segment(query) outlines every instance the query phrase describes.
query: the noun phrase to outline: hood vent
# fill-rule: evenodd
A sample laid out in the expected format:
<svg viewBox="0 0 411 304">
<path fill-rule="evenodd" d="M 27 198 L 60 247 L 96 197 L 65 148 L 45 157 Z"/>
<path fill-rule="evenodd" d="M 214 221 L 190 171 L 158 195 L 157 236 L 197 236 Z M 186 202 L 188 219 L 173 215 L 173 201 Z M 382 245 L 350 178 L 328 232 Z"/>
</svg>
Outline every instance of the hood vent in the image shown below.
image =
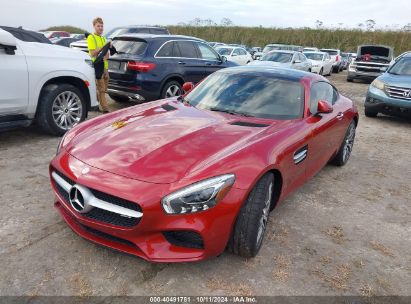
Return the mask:
<svg viewBox="0 0 411 304">
<path fill-rule="evenodd" d="M 163 109 L 167 111 L 173 111 L 177 109 L 177 108 L 174 107 L 168 104 L 164 104 L 160 107 Z"/>
<path fill-rule="evenodd" d="M 243 121 L 237 121 L 229 124 L 233 125 L 242 126 L 253 127 L 260 128 L 267 127 L 270 125 L 264 124 L 255 123 Z"/>
</svg>

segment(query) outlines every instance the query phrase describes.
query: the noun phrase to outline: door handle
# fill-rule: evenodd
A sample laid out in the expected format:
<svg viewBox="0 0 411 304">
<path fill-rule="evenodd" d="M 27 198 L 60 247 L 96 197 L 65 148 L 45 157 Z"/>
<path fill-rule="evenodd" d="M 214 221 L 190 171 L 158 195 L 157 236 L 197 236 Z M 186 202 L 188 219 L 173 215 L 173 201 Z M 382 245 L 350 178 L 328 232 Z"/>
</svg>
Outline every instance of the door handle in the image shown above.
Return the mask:
<svg viewBox="0 0 411 304">
<path fill-rule="evenodd" d="M 336 117 L 339 121 L 340 120 L 344 117 L 344 113 L 341 112 L 340 111 Z"/>
<path fill-rule="evenodd" d="M 186 63 L 187 62 L 179 61 L 178 64 L 185 65 Z"/>
<path fill-rule="evenodd" d="M 206 66 L 211 66 L 213 64 L 209 63 L 206 63 Z"/>
</svg>

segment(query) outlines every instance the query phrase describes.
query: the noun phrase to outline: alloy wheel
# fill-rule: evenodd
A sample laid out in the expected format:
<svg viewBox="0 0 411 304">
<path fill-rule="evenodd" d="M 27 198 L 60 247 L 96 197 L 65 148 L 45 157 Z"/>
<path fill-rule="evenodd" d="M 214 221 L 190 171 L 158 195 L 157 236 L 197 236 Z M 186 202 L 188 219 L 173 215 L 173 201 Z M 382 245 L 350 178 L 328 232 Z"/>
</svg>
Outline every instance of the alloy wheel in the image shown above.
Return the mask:
<svg viewBox="0 0 411 304">
<path fill-rule="evenodd" d="M 171 85 L 166 91 L 165 97 L 167 98 L 171 97 L 180 96 L 182 93 L 180 87 L 177 85 Z"/>
<path fill-rule="evenodd" d="M 346 137 L 344 141 L 343 154 L 343 159 L 344 163 L 348 160 L 351 154 L 353 147 L 355 136 L 355 126 L 352 124 L 349 129 Z"/>
<path fill-rule="evenodd" d="M 80 122 L 83 112 L 83 106 L 80 97 L 75 93 L 71 91 L 64 91 L 58 95 L 54 100 L 52 106 L 52 116 L 54 121 L 58 127 L 64 130 L 68 130 L 75 126 L 76 124 Z"/>
<path fill-rule="evenodd" d="M 258 249 L 261 245 L 263 238 L 267 225 L 270 209 L 272 197 L 273 182 L 270 182 L 267 193 L 264 207 L 262 211 L 261 218 L 260 218 L 258 230 L 256 242 L 257 247 Z"/>
</svg>

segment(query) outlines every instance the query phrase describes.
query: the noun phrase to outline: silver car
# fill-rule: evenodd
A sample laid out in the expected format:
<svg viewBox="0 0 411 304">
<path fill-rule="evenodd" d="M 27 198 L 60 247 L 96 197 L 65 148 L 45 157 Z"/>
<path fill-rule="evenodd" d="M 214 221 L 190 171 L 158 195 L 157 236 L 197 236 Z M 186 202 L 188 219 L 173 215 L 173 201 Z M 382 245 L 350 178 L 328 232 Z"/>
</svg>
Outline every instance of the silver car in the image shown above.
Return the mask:
<svg viewBox="0 0 411 304">
<path fill-rule="evenodd" d="M 295 51 L 278 50 L 272 51 L 262 56 L 260 60 L 254 61 L 248 64 L 252 65 L 261 65 L 288 68 L 311 72 L 312 68 L 312 63 L 306 57 L 303 53 Z"/>
</svg>

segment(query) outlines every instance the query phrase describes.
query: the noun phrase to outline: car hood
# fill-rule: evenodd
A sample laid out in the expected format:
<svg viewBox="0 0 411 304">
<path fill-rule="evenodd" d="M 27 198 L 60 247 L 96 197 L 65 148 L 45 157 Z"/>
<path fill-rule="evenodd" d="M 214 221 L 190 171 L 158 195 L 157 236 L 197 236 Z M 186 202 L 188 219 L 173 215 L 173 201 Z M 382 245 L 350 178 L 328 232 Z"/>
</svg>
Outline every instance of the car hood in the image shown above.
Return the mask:
<svg viewBox="0 0 411 304">
<path fill-rule="evenodd" d="M 378 79 L 382 81 L 388 85 L 393 86 L 406 88 L 410 88 L 411 90 L 411 76 L 403 75 L 396 75 L 388 73 L 383 73 L 385 74 L 381 75 Z"/>
<path fill-rule="evenodd" d="M 132 107 L 120 115 L 99 119 L 97 125 L 89 126 L 81 132 L 64 148 L 74 157 L 91 166 L 119 175 L 148 182 L 159 183 L 171 183 L 182 179 L 188 171 L 195 172 L 194 167 L 201 163 L 201 168 L 207 168 L 203 165 L 217 158 L 223 158 L 236 152 L 255 141 L 272 126 L 279 126 L 287 122 L 281 121 L 240 117 L 232 115 L 202 110 L 174 101 L 162 101 L 151 107 L 143 106 Z M 246 126 L 244 122 L 264 123 L 264 126 Z"/>
<path fill-rule="evenodd" d="M 77 50 L 72 49 L 62 46 L 52 44 L 48 44 L 35 42 L 27 42 L 21 45 L 25 54 L 35 56 L 46 56 L 50 58 L 70 58 L 87 59 L 91 58 L 86 54 Z"/>
</svg>

